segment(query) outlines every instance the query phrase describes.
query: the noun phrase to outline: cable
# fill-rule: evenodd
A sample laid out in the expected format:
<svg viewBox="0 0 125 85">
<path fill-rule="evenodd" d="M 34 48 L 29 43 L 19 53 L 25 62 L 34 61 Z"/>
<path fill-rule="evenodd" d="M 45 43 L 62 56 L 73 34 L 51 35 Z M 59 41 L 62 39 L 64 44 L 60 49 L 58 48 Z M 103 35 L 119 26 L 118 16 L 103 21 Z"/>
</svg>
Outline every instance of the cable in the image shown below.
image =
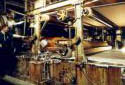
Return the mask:
<svg viewBox="0 0 125 85">
<path fill-rule="evenodd" d="M 93 85 L 98 85 L 102 83 L 104 83 L 104 81 L 102 82 L 98 81 L 100 82 L 96 81 L 94 81 L 87 77 L 88 75 L 87 71 L 84 69 L 82 72 L 87 81 L 88 81 Z"/>
<path fill-rule="evenodd" d="M 44 29 L 48 22 L 49 21 L 45 21 L 43 24 L 42 29 L 41 27 L 41 31 Z"/>
</svg>

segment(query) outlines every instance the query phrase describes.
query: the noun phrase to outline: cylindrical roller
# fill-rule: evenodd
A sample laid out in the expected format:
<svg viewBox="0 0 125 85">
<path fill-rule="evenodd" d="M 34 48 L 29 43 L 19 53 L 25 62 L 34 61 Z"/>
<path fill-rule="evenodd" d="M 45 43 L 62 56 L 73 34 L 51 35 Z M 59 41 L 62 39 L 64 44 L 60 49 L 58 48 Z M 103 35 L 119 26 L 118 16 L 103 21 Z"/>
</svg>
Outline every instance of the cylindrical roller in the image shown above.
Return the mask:
<svg viewBox="0 0 125 85">
<path fill-rule="evenodd" d="M 40 21 L 48 21 L 53 23 L 59 26 L 63 26 L 64 27 L 68 25 L 69 24 L 64 23 L 59 21 L 56 16 L 46 15 L 48 14 L 42 14 L 44 15 L 40 15 L 39 20 Z"/>
<path fill-rule="evenodd" d="M 56 21 L 58 19 L 54 16 L 52 16 L 45 14 L 40 15 L 40 19 L 39 17 L 40 21 Z"/>
<path fill-rule="evenodd" d="M 83 16 L 93 16 L 93 13 L 91 8 L 90 7 L 86 7 L 84 8 L 83 9 Z"/>
</svg>

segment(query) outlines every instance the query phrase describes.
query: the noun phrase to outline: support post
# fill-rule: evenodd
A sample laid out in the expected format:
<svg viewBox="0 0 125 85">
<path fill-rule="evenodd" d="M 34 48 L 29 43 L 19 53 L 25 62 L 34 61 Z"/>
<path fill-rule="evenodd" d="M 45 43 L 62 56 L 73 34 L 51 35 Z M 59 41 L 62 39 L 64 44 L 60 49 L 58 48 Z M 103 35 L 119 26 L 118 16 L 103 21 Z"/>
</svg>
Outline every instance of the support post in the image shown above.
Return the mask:
<svg viewBox="0 0 125 85">
<path fill-rule="evenodd" d="M 32 49 L 32 51 L 34 54 L 38 54 L 40 49 L 40 45 L 39 47 L 40 43 L 40 39 L 41 33 L 41 26 L 40 22 L 41 22 L 39 18 L 40 18 L 40 15 L 35 15 L 35 20 L 34 18 L 35 22 L 35 27 L 34 32 L 35 30 L 34 34 L 37 38 L 37 39 Z M 47 5 L 46 4 L 46 0 L 37 0 L 34 5 L 36 5 L 33 7 L 37 8 L 43 6 Z M 42 3 L 42 4 L 41 5 L 41 3 Z"/>
<path fill-rule="evenodd" d="M 78 64 L 84 61 L 86 61 L 86 59 L 84 53 L 84 49 L 83 51 L 84 48 L 82 43 L 83 41 L 83 25 L 82 20 L 83 22 L 82 11 L 82 7 L 81 0 L 75 0 L 76 4 L 75 5 L 75 11 L 74 9 L 75 13 L 75 17 L 76 21 L 75 25 L 76 29 L 76 36 L 75 34 L 76 38 L 80 38 L 81 39 L 81 43 L 76 47 L 76 64 Z M 86 80 L 80 67 L 76 65 L 76 73 L 77 77 L 76 75 L 77 79 L 77 85 L 87 85 L 86 82 Z"/>
<path fill-rule="evenodd" d="M 4 11 L 6 14 L 6 0 L 4 0 Z"/>
<path fill-rule="evenodd" d="M 26 35 L 26 24 L 27 20 L 25 15 L 24 18 L 24 22 L 25 20 L 24 25 L 24 35 Z M 26 13 L 27 9 L 27 5 L 28 1 L 26 0 L 25 1 L 25 9 L 24 9 Z"/>
<path fill-rule="evenodd" d="M 83 21 L 82 12 L 82 7 L 80 3 L 79 3 L 75 5 L 75 17 L 76 21 L 75 25 L 76 29 L 76 36 L 75 34 L 76 38 L 80 38 L 82 43 L 83 39 L 83 26 L 82 19 Z M 83 47 L 83 45 L 81 42 L 77 47 L 77 51 L 76 49 L 77 53 L 77 59 L 76 57 L 77 61 L 80 61 L 85 60 L 83 61 L 87 60 L 85 58 Z M 75 0 L 78 2 L 79 2 L 79 0 Z"/>
</svg>

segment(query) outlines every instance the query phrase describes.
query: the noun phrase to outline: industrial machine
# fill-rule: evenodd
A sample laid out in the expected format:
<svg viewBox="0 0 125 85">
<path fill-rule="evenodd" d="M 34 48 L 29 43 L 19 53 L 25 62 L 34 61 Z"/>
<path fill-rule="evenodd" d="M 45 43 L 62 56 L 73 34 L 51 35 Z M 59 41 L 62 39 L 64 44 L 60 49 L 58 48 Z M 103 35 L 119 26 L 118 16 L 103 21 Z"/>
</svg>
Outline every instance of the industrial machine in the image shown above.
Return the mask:
<svg viewBox="0 0 125 85">
<path fill-rule="evenodd" d="M 124 68 L 124 56 L 125 54 L 119 51 L 124 45 L 124 21 L 117 22 L 117 20 L 122 15 L 114 15 L 118 13 L 116 11 L 121 12 L 122 8 L 124 8 L 124 2 L 112 4 L 95 6 L 88 6 L 99 1 L 97 0 L 57 0 L 25 0 L 25 14 L 21 14 L 24 17 L 19 20 L 17 20 L 19 24 L 23 21 L 24 29 L 21 29 L 14 33 L 16 33 L 24 36 L 28 36 L 23 39 L 15 39 L 16 43 L 16 48 L 15 46 L 16 52 L 16 56 L 18 60 L 17 69 L 14 73 L 16 78 L 29 81 L 36 85 L 51 85 L 49 84 L 56 85 L 122 85 L 121 77 L 122 75 L 121 68 Z M 0 27 L 2 27 L 5 23 L 10 22 L 6 15 L 0 15 Z M 109 16 L 108 12 L 116 8 L 115 13 L 111 13 L 112 16 L 118 17 L 117 19 Z M 10 9 L 8 9 L 16 14 L 20 14 L 19 12 Z"/>
</svg>

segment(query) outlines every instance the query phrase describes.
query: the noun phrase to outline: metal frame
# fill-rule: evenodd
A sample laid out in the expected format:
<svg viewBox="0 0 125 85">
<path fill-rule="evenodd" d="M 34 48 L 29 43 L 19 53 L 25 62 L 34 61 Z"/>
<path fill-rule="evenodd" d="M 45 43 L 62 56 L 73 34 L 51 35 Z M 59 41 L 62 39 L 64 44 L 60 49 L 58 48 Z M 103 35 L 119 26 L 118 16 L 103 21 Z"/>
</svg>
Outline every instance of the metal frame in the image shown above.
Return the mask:
<svg viewBox="0 0 125 85">
<path fill-rule="evenodd" d="M 116 3 L 108 4 L 102 5 L 94 6 L 91 8 L 96 8 L 108 6 L 113 6 L 121 4 L 125 4 L 125 2 L 118 2 Z"/>
<path fill-rule="evenodd" d="M 68 6 L 72 6 L 73 5 L 73 1 L 71 0 L 67 0 L 69 1 L 65 1 L 58 3 L 54 4 L 44 7 L 43 6 L 35 9 L 32 11 L 28 13 L 30 13 L 37 14 L 51 11 L 52 10 L 58 9 L 64 7 Z"/>
<path fill-rule="evenodd" d="M 114 27 L 118 27 L 116 24 L 107 18 L 99 12 L 94 9 L 93 8 L 93 12 L 96 16 L 95 17 L 99 16 L 98 17 L 98 19 L 99 19 L 104 22 L 105 25 L 112 28 Z"/>
<path fill-rule="evenodd" d="M 85 0 L 69 0 L 65 1 L 58 3 L 43 7 L 42 5 L 42 8 L 37 9 L 37 7 L 34 11 L 30 12 L 34 14 L 43 13 L 41 14 L 48 13 L 50 11 L 52 11 L 56 9 L 60 9 L 58 8 L 62 9 L 64 7 L 71 6 L 71 7 L 75 6 L 74 11 L 75 9 L 75 12 L 76 24 L 77 22 L 76 27 L 76 37 L 81 39 L 82 42 L 83 38 L 83 33 L 81 32 L 83 32 L 82 17 L 82 2 Z M 81 42 L 76 49 L 77 51 L 77 55 L 76 60 L 78 60 L 82 61 L 83 58 L 86 62 L 86 60 L 84 54 L 83 46 Z M 37 16 L 39 16 L 38 14 Z"/>
<path fill-rule="evenodd" d="M 12 2 L 14 1 L 6 1 L 6 4 L 11 5 L 22 8 L 24 8 L 23 4 Z"/>
<path fill-rule="evenodd" d="M 85 0 L 69 0 L 67 1 L 66 1 L 54 4 L 47 6 L 42 6 L 33 10 L 32 12 L 28 12 L 35 15 L 36 26 L 35 29 L 35 33 L 38 39 L 36 42 L 37 46 L 39 44 L 38 41 L 39 43 L 40 27 L 40 23 L 39 19 L 38 19 L 40 15 L 37 15 L 41 13 L 41 14 L 50 13 L 48 12 L 52 11 L 50 12 L 55 11 L 58 9 L 64 9 L 64 7 L 74 7 L 75 16 L 76 22 L 75 20 L 76 25 L 75 23 L 76 32 L 76 36 L 75 34 L 76 42 L 79 37 L 81 41 L 81 43 L 77 45 L 75 50 L 76 54 L 75 61 L 76 59 L 76 65 L 83 62 L 86 62 L 87 60 L 85 57 L 84 53 L 84 49 L 83 49 L 84 47 L 82 42 L 83 40 L 83 23 L 82 21 L 83 17 L 82 19 L 83 13 L 82 15 L 83 8 L 82 10 L 83 1 Z M 77 84 L 79 85 L 83 84 L 81 85 L 86 85 L 86 82 L 84 81 L 86 81 L 84 77 L 81 77 L 82 74 L 83 76 L 82 72 L 81 72 L 79 67 L 76 67 L 76 74 L 77 80 Z"/>
</svg>

